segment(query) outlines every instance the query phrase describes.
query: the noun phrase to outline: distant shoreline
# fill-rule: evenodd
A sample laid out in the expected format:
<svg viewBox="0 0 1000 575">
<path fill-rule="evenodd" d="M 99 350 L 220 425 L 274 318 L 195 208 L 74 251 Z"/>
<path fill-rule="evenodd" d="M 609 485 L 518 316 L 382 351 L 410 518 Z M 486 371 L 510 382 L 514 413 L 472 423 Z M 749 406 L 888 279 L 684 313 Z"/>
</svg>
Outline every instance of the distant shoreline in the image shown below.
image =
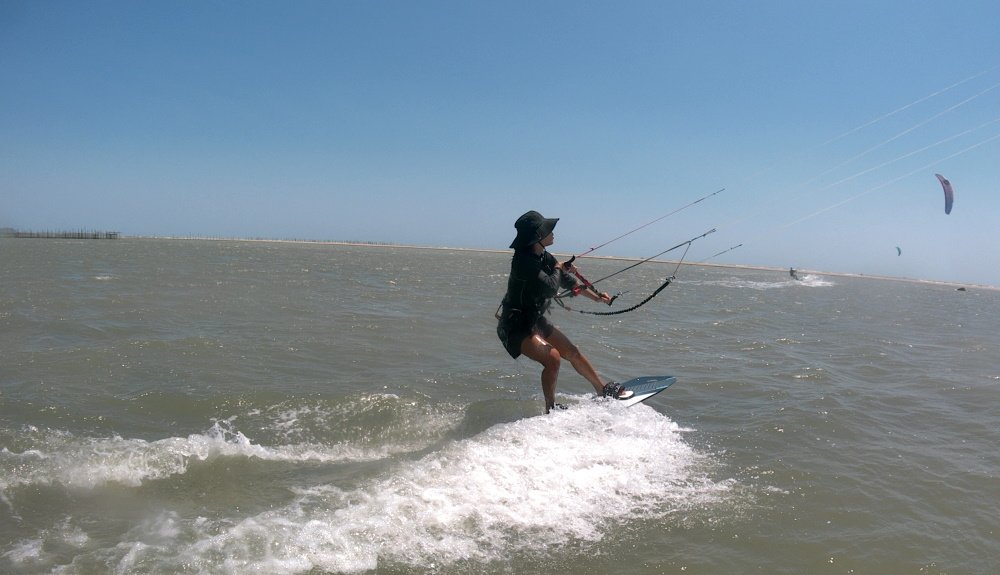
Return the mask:
<svg viewBox="0 0 1000 575">
<path fill-rule="evenodd" d="M 498 249 L 451 247 L 443 246 L 424 246 L 383 242 L 338 241 L 322 240 L 249 238 L 237 238 L 186 236 L 120 236 L 124 239 L 222 241 L 245 242 L 331 245 L 367 248 L 391 248 L 482 253 L 510 253 L 510 250 Z M 955 288 L 971 288 L 983 290 L 1000 291 L 1000 286 L 942 281 L 844 272 L 833 272 L 800 268 L 796 268 L 796 272 L 827 276 L 894 281 Z M 694 263 L 684 262 L 682 266 L 697 266 L 714 268 L 771 271 L 779 273 L 788 273 L 786 268 L 740 264 Z M 606 260 L 640 262 L 646 258 L 619 256 L 586 256 L 590 258 Z M 676 264 L 676 260 L 652 259 L 651 263 Z M 555 255 L 571 256 L 572 254 L 555 253 Z"/>
</svg>

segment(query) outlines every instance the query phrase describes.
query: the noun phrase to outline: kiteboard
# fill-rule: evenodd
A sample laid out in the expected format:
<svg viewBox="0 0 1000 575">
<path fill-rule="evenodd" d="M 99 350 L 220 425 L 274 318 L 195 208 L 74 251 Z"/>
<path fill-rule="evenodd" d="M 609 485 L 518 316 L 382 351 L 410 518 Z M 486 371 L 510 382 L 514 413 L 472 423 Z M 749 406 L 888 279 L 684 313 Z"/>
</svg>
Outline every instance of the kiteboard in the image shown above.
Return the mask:
<svg viewBox="0 0 1000 575">
<path fill-rule="evenodd" d="M 616 404 L 620 404 L 628 407 L 645 401 L 663 391 L 676 382 L 676 377 L 668 375 L 661 375 L 659 376 L 647 376 L 637 377 L 621 383 L 623 388 L 633 391 L 634 395 L 627 399 L 616 401 Z"/>
</svg>

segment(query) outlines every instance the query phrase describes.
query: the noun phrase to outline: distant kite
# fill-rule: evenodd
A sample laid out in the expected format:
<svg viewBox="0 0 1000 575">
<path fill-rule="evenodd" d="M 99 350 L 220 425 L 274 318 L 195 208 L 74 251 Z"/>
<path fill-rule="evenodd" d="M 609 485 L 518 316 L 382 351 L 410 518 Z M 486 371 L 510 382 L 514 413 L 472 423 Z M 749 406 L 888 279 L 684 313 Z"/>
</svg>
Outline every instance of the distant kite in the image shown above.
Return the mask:
<svg viewBox="0 0 1000 575">
<path fill-rule="evenodd" d="M 952 187 L 949 181 L 940 174 L 935 174 L 940 182 L 943 189 L 945 200 L 945 213 L 950 214 L 953 205 L 954 195 Z"/>
<path fill-rule="evenodd" d="M 900 256 L 901 254 L 901 248 L 898 246 L 896 246 L 897 254 L 897 256 Z"/>
</svg>

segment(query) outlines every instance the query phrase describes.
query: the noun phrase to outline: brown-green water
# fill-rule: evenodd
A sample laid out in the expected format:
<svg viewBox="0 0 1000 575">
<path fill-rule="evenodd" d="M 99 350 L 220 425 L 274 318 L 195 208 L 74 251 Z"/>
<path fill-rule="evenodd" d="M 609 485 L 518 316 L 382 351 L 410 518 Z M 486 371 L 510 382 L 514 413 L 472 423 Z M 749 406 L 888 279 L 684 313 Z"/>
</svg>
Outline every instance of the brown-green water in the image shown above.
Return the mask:
<svg viewBox="0 0 1000 575">
<path fill-rule="evenodd" d="M 1000 338 L 1000 292 L 867 279 L 808 276 L 801 283 L 773 272 L 683 266 L 676 282 L 646 306 L 621 316 L 593 317 L 553 309 L 553 317 L 608 379 L 671 372 L 679 382 L 646 404 L 627 409 L 588 400 L 589 385 L 565 366 L 558 390 L 571 409 L 543 417 L 536 364 L 509 359 L 495 338 L 493 313 L 505 287 L 507 254 L 259 242 L 127 240 L 103 242 L 3 239 L 0 247 L 0 573 L 183 573 L 635 573 L 985 574 L 995 571 L 1000 553 Z M 631 305 L 657 286 L 674 267 L 651 263 L 607 282 L 607 291 L 630 290 L 615 306 Z M 582 260 L 583 273 L 598 278 L 623 266 L 621 261 Z"/>
</svg>

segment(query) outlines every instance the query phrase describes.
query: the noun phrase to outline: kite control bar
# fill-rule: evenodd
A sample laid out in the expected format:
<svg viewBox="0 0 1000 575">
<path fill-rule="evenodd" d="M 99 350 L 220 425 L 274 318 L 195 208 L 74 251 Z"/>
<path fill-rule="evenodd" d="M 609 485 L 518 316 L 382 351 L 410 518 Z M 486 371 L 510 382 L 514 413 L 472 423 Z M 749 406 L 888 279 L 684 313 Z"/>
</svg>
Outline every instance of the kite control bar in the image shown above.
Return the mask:
<svg viewBox="0 0 1000 575">
<path fill-rule="evenodd" d="M 602 294 L 593 284 L 574 268 L 573 274 L 583 283 L 583 289 L 588 289 L 600 297 Z M 573 263 L 577 256 L 573 255 L 568 261 L 563 264 L 564 269 L 573 267 Z M 610 306 L 621 293 L 611 297 L 607 304 Z M 572 295 L 578 295 L 582 288 L 577 287 L 572 290 Z"/>
<path fill-rule="evenodd" d="M 657 254 L 622 269 L 616 272 L 592 282 L 587 280 L 577 272 L 572 272 L 584 283 L 584 288 L 589 289 L 598 294 L 600 293 L 593 284 L 610 278 L 679 248 L 684 247 L 684 251 L 677 263 L 673 273 L 654 291 L 646 298 L 639 303 L 629 308 L 612 312 L 595 312 L 580 310 L 574 310 L 580 313 L 595 315 L 615 315 L 632 311 L 641 307 L 651 300 L 670 284 L 674 280 L 679 269 L 686 257 L 687 253 L 694 241 L 705 237 L 715 232 L 717 228 L 713 228 L 700 235 L 691 238 Z M 574 256 L 564 264 L 564 268 L 571 265 L 577 256 Z M 571 294 L 575 296 L 580 292 L 579 287 L 563 295 Z M 563 308 L 570 309 L 561 302 L 561 296 L 556 296 L 556 300 Z M 612 303 L 622 293 L 620 293 L 611 299 Z"/>
</svg>

